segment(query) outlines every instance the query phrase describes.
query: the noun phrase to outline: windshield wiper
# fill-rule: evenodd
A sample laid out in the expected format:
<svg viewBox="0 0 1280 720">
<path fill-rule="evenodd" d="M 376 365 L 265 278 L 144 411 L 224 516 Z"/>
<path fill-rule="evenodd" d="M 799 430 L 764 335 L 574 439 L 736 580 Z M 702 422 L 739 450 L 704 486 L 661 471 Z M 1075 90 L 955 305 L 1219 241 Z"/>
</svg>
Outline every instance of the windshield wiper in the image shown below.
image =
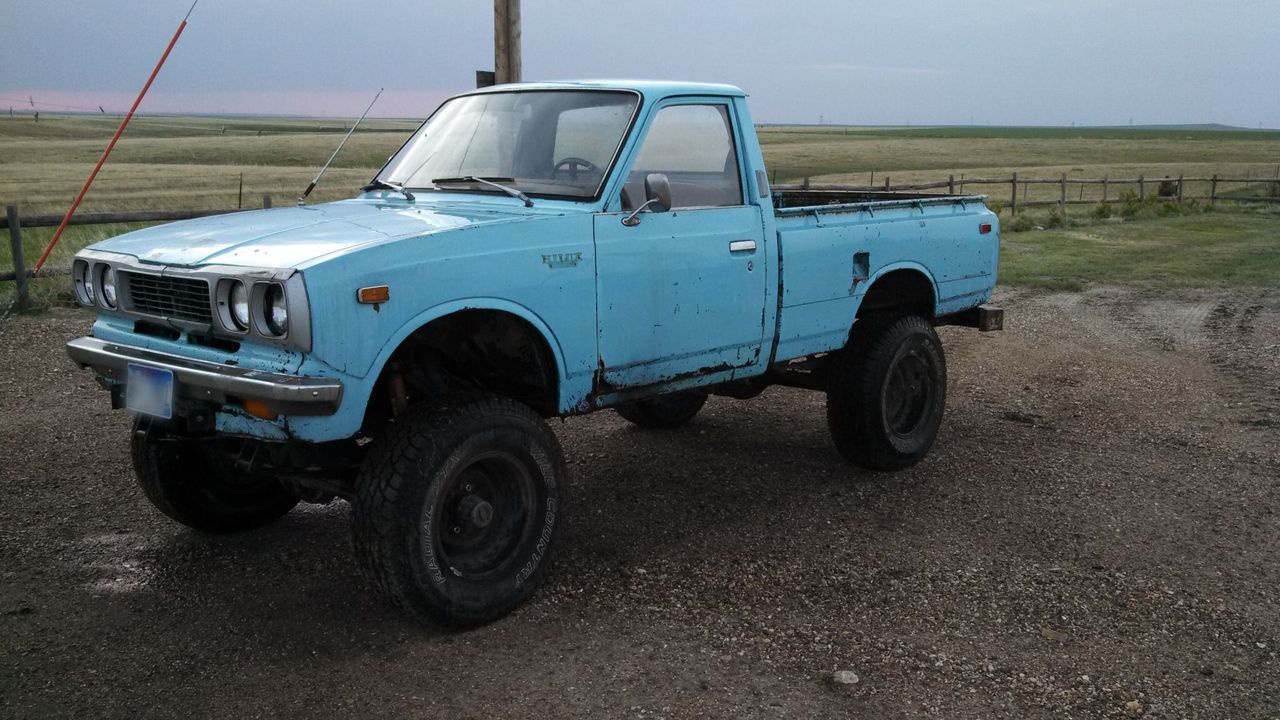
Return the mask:
<svg viewBox="0 0 1280 720">
<path fill-rule="evenodd" d="M 378 179 L 375 179 L 371 182 L 360 189 L 364 192 L 376 189 L 389 189 L 395 191 L 404 196 L 406 200 L 415 201 L 415 196 L 407 190 L 400 184 Z"/>
<path fill-rule="evenodd" d="M 507 186 L 494 181 L 515 182 L 514 178 L 504 177 L 497 177 L 489 178 L 473 176 L 435 178 L 431 182 L 436 185 L 444 184 L 477 183 L 492 187 L 522 201 L 525 207 L 533 207 L 533 202 L 526 194 L 512 187 Z"/>
</svg>

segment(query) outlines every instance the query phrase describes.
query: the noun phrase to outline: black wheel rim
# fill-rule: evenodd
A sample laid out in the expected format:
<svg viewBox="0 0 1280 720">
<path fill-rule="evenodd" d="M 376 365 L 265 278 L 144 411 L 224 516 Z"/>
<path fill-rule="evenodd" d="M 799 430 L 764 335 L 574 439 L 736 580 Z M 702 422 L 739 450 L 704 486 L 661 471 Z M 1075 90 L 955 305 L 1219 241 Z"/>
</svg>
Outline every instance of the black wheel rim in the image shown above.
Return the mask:
<svg viewBox="0 0 1280 720">
<path fill-rule="evenodd" d="M 538 486 L 530 466 L 511 453 L 495 451 L 477 457 L 450 475 L 441 491 L 440 522 L 435 524 L 436 542 L 443 562 L 456 576 L 470 580 L 480 580 L 504 574 L 518 559 L 531 533 Z"/>
<path fill-rule="evenodd" d="M 884 392 L 883 415 L 885 426 L 894 434 L 900 437 L 908 437 L 923 425 L 928 415 L 934 397 L 933 364 L 923 347 L 916 345 L 899 353 L 890 367 Z"/>
</svg>

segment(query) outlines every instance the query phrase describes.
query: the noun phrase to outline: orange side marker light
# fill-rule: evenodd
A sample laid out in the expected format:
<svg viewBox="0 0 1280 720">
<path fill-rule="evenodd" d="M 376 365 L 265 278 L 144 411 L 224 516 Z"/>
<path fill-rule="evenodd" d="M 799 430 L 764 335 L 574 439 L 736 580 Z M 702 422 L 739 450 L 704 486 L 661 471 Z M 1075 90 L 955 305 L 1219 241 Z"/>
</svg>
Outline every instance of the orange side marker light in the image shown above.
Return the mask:
<svg viewBox="0 0 1280 720">
<path fill-rule="evenodd" d="M 359 288 L 357 295 L 358 302 L 365 304 L 381 304 L 389 301 L 389 286 L 384 285 Z"/>
</svg>

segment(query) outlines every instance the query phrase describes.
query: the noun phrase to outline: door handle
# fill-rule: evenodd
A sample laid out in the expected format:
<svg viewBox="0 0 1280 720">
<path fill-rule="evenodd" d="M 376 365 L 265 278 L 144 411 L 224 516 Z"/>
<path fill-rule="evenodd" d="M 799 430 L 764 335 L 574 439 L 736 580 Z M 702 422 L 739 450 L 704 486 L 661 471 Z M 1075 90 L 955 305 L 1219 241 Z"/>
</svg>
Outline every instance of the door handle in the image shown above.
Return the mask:
<svg viewBox="0 0 1280 720">
<path fill-rule="evenodd" d="M 729 245 L 729 251 L 732 253 L 746 253 L 755 252 L 757 246 L 755 241 L 750 239 L 746 240 L 742 240 L 732 241 Z"/>
</svg>

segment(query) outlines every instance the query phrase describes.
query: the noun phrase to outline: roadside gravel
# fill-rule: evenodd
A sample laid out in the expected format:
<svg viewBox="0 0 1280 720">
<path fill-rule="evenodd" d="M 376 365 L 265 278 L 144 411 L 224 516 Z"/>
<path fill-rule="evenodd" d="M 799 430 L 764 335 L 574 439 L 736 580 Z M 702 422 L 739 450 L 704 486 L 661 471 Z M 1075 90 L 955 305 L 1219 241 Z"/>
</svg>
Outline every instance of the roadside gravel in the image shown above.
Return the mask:
<svg viewBox="0 0 1280 720">
<path fill-rule="evenodd" d="M 1280 292 L 1164 293 L 1102 289 L 1072 294 L 1004 293 L 1005 333 L 943 329 L 950 370 L 949 407 L 939 443 L 922 465 L 896 475 L 871 475 L 844 466 L 827 439 L 821 395 L 777 388 L 748 403 L 717 398 L 682 432 L 639 431 L 610 412 L 554 423 L 571 464 L 570 524 L 545 589 L 515 615 L 477 631 L 448 635 L 417 627 L 386 608 L 359 583 L 349 542 L 347 505 L 303 506 L 269 528 L 230 537 L 203 536 L 169 522 L 148 506 L 130 477 L 126 417 L 66 358 L 61 344 L 89 326 L 79 311 L 8 319 L 0 342 L 0 717 L 496 717 L 1280 718 Z"/>
</svg>

